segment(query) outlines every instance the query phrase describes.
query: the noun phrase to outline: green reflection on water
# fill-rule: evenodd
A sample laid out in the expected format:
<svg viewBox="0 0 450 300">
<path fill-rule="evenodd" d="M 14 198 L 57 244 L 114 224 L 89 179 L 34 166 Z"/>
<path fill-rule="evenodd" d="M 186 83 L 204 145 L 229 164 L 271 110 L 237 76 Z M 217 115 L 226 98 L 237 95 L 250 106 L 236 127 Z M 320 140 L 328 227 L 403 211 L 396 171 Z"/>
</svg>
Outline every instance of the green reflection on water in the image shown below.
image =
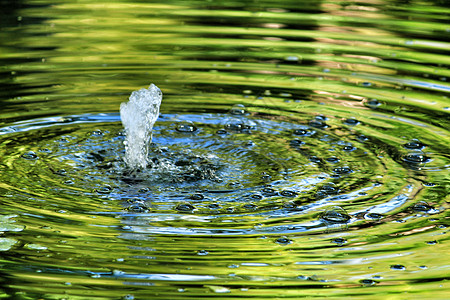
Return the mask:
<svg viewBox="0 0 450 300">
<path fill-rule="evenodd" d="M 380 297 L 445 299 L 449 291 L 445 256 L 448 243 L 447 218 L 449 184 L 449 102 L 448 9 L 443 1 L 388 1 L 368 2 L 318 1 L 224 1 L 220 3 L 200 1 L 167 1 L 163 3 L 68 1 L 19 1 L 6 4 L 0 23 L 0 128 L 7 134 L 0 136 L 0 169 L 2 297 L 11 296 L 26 299 L 101 299 L 122 298 L 126 299 L 214 297 L 249 298 L 345 297 L 366 298 Z M 277 189 L 298 188 L 302 179 L 322 175 L 328 183 L 334 167 L 330 162 L 319 166 L 309 162 L 310 155 L 325 159 L 334 154 L 356 171 L 337 183 L 341 195 L 359 191 L 361 195 L 337 201 L 353 217 L 351 224 L 327 227 L 315 224 L 330 200 L 315 197 L 321 184 L 301 185 L 305 193 L 288 200 L 280 196 L 251 202 L 257 208 L 244 206 L 248 201 L 240 195 L 227 197 L 210 193 L 205 201 L 193 202 L 197 209 L 189 212 L 175 211 L 176 204 L 187 202 L 185 190 L 160 186 L 145 195 L 152 204 L 148 213 L 134 214 L 124 209 L 126 193 L 140 194 L 116 178 L 117 174 L 99 169 L 120 156 L 119 120 L 95 123 L 49 122 L 48 129 L 31 123 L 26 131 L 16 122 L 44 118 L 115 112 L 132 91 L 148 85 L 152 81 L 164 91 L 162 114 L 228 113 L 233 104 L 245 104 L 251 121 L 272 120 L 282 128 L 252 133 L 234 132 L 220 142 L 214 132 L 223 127 L 220 120 L 208 126 L 198 121 L 199 131 L 190 146 L 203 154 L 212 148 L 231 161 L 234 155 L 261 162 L 254 173 L 267 169 Z M 292 136 L 294 125 L 306 125 L 312 117 L 325 114 L 329 128 L 320 133 L 320 139 Z M 402 146 L 415 137 L 426 145 L 427 164 L 407 165 L 402 158 L 409 152 Z M 247 179 L 248 194 L 263 192 L 259 177 L 252 178 L 252 160 L 243 161 L 231 179 Z M 156 136 L 162 145 L 166 140 L 179 139 L 183 149 L 183 139 L 172 132 L 170 121 L 162 119 Z M 423 200 L 433 206 L 433 212 L 413 210 L 413 204 Z M 349 154 L 338 148 L 339 140 L 356 145 L 357 150 Z M 89 150 L 107 161 L 104 165 L 84 159 Z M 109 131 L 99 142 L 90 136 L 95 130 Z M 343 125 L 343 120 L 354 117 L 362 124 L 354 126 Z M 234 147 L 250 141 L 262 146 L 251 149 Z M 293 137 L 305 142 L 297 149 L 288 143 Z M 367 219 L 367 211 L 382 212 L 380 218 Z M 108 195 L 97 192 L 108 184 L 113 190 Z M 207 206 L 214 202 L 224 206 L 215 211 Z M 118 148 L 105 155 L 99 151 L 112 146 Z M 359 142 L 360 133 L 369 137 L 369 142 Z M 299 210 L 312 203 L 311 211 L 303 213 Z M 39 158 L 22 157 L 31 151 Z M 331 147 L 326 138 L 335 139 Z"/>
</svg>

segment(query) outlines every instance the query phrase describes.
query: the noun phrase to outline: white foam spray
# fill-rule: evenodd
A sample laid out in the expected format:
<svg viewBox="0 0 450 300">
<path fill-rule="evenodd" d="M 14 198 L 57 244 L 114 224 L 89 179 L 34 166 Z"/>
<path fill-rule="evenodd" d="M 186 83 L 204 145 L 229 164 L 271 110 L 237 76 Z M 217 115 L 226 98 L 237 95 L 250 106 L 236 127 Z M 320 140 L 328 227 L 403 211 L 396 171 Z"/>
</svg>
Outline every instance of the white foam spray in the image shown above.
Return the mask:
<svg viewBox="0 0 450 300">
<path fill-rule="evenodd" d="M 133 170 L 142 169 L 146 168 L 149 163 L 148 157 L 149 145 L 152 139 L 152 132 L 153 126 L 159 115 L 159 110 L 162 99 L 162 92 L 156 85 L 151 84 L 148 89 L 142 89 L 132 92 L 129 98 L 129 101 L 120 105 L 120 114 L 123 125 L 125 129 L 125 155 L 124 159 L 127 166 Z"/>
</svg>

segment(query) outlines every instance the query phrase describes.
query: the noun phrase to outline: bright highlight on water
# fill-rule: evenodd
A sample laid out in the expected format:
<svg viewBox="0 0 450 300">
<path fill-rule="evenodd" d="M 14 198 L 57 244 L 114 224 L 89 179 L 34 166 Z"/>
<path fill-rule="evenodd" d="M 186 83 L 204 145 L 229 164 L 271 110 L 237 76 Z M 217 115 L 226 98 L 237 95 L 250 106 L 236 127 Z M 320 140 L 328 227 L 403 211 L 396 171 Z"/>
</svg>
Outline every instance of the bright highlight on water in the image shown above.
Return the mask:
<svg viewBox="0 0 450 300">
<path fill-rule="evenodd" d="M 151 84 L 148 89 L 142 89 L 132 92 L 129 98 L 129 101 L 120 105 L 120 115 L 125 131 L 126 138 L 124 142 L 126 151 L 124 159 L 128 167 L 133 170 L 146 168 L 148 164 L 148 148 L 152 138 L 152 132 L 153 126 L 157 119 L 159 114 L 159 110 L 162 99 L 162 92 L 156 85 Z"/>
</svg>

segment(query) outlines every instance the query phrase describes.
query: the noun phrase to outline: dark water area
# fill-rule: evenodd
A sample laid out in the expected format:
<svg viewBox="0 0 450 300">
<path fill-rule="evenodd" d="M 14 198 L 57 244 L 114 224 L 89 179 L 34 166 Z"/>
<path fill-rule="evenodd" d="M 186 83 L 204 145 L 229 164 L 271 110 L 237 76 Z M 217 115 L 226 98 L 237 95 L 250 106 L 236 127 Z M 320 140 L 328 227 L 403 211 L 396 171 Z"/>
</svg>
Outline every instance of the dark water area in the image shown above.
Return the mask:
<svg viewBox="0 0 450 300">
<path fill-rule="evenodd" d="M 29 1 L 0 1 L 0 299 L 257 299 L 326 298 L 381 299 L 449 299 L 449 249 L 450 129 L 450 10 L 448 1 L 263 1 Z M 130 173 L 124 164 L 124 135 L 118 107 L 134 91 L 151 85 L 156 84 L 164 94 L 149 153 L 149 167 Z"/>
</svg>

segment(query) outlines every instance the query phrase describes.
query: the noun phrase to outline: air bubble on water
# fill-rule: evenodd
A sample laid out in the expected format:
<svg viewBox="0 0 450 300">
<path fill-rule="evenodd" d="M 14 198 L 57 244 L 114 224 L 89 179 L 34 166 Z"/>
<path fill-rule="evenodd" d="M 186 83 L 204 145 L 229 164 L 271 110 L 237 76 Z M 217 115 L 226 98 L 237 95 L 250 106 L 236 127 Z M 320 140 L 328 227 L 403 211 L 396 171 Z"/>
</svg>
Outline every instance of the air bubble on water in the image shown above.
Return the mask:
<svg viewBox="0 0 450 300">
<path fill-rule="evenodd" d="M 425 144 L 424 144 L 417 139 L 412 139 L 412 140 L 404 144 L 403 146 L 408 149 L 413 150 L 422 150 L 425 146 Z"/>
<path fill-rule="evenodd" d="M 431 159 L 430 158 L 420 151 L 415 151 L 417 152 L 411 152 L 403 156 L 403 161 L 408 164 L 412 167 L 416 167 L 425 163 L 429 161 Z"/>
<path fill-rule="evenodd" d="M 235 104 L 230 110 L 230 114 L 235 115 L 245 115 L 246 113 L 246 109 L 244 105 L 242 104 Z"/>
<path fill-rule="evenodd" d="M 382 105 L 382 103 L 376 99 L 370 99 L 366 101 L 365 100 L 365 105 L 371 108 L 376 108 Z"/>
<path fill-rule="evenodd" d="M 149 211 L 149 210 L 145 202 L 143 201 L 138 201 L 131 203 L 127 208 L 127 210 L 132 212 L 139 213 L 145 213 Z"/>
<path fill-rule="evenodd" d="M 314 119 L 310 121 L 309 120 L 309 125 L 312 127 L 320 129 L 324 129 L 328 127 L 328 125 L 323 121 L 316 118 L 317 119 Z"/>
<path fill-rule="evenodd" d="M 327 192 L 322 190 L 319 190 L 315 195 L 316 199 L 321 200 L 319 199 L 323 199 L 329 196 Z"/>
<path fill-rule="evenodd" d="M 210 253 L 208 251 L 204 250 L 198 250 L 197 253 L 197 255 L 202 256 L 208 255 Z"/>
<path fill-rule="evenodd" d="M 338 188 L 335 184 L 330 182 L 326 184 L 321 187 L 321 190 L 325 192 L 329 195 L 335 195 L 339 193 L 339 189 Z"/>
<path fill-rule="evenodd" d="M 343 123 L 350 126 L 354 126 L 359 124 L 359 122 L 356 118 L 352 117 L 350 118 L 345 119 L 344 118 Z"/>
<path fill-rule="evenodd" d="M 350 152 L 356 150 L 356 148 L 351 145 L 347 145 L 343 147 L 342 150 L 348 152 Z"/>
<path fill-rule="evenodd" d="M 208 208 L 213 209 L 219 209 L 222 207 L 218 204 L 216 203 L 212 203 L 208 205 Z"/>
<path fill-rule="evenodd" d="M 395 270 L 406 270 L 406 267 L 402 265 L 398 264 L 393 264 L 395 265 L 391 265 L 390 268 L 390 269 Z"/>
<path fill-rule="evenodd" d="M 298 128 L 300 129 L 295 129 L 293 132 L 294 135 L 303 136 L 307 137 L 310 136 L 314 135 L 316 131 L 305 128 Z"/>
<path fill-rule="evenodd" d="M 182 204 L 178 204 L 175 208 L 177 211 L 182 212 L 192 212 L 195 208 L 194 206 L 188 203 L 180 203 Z"/>
<path fill-rule="evenodd" d="M 330 242 L 337 244 L 339 246 L 341 246 L 347 243 L 347 240 L 344 238 L 336 238 L 334 239 Z"/>
<path fill-rule="evenodd" d="M 63 169 L 58 170 L 54 171 L 54 174 L 62 176 L 66 176 L 67 175 L 67 171 Z"/>
<path fill-rule="evenodd" d="M 265 187 L 267 188 L 262 189 L 262 193 L 266 196 L 274 196 L 278 194 L 278 192 L 274 189 L 269 187 Z"/>
<path fill-rule="evenodd" d="M 361 281 L 360 279 L 360 283 L 364 286 L 372 286 L 377 284 L 378 282 L 374 280 L 370 279 L 362 279 Z"/>
<path fill-rule="evenodd" d="M 383 218 L 384 216 L 382 214 L 376 213 L 368 213 L 364 215 L 364 219 L 369 220 L 375 220 L 377 221 Z"/>
<path fill-rule="evenodd" d="M 427 241 L 425 242 L 429 245 L 436 245 L 438 242 L 435 240 L 431 241 Z"/>
<path fill-rule="evenodd" d="M 258 206 L 254 204 L 250 203 L 246 204 L 245 203 L 242 207 L 243 209 L 248 210 L 257 210 Z"/>
<path fill-rule="evenodd" d="M 266 172 L 262 172 L 261 176 L 261 180 L 265 182 L 267 182 L 271 181 L 271 177 L 272 179 L 271 175 L 267 174 Z"/>
<path fill-rule="evenodd" d="M 296 192 L 289 190 L 284 190 L 280 192 L 281 196 L 286 197 L 294 197 L 298 194 Z"/>
<path fill-rule="evenodd" d="M 338 206 L 334 206 L 334 207 L 329 208 L 322 213 L 321 213 L 319 218 L 323 221 L 328 224 L 346 224 L 351 218 L 343 208 Z"/>
<path fill-rule="evenodd" d="M 357 138 L 360 142 L 365 142 L 369 140 L 370 139 L 366 136 L 362 134 L 360 135 L 358 135 Z"/>
<path fill-rule="evenodd" d="M 304 142 L 300 140 L 296 139 L 290 141 L 290 145 L 293 147 L 298 147 L 302 145 L 303 143 L 304 145 Z"/>
<path fill-rule="evenodd" d="M 325 160 L 331 163 L 338 163 L 340 161 L 339 158 L 338 158 L 334 156 L 328 158 Z"/>
<path fill-rule="evenodd" d="M 254 194 L 249 197 L 254 200 L 259 200 L 263 199 L 263 196 L 258 194 Z"/>
<path fill-rule="evenodd" d="M 133 170 L 140 168 L 145 169 L 148 163 L 148 148 L 152 138 L 152 132 L 153 126 L 159 115 L 159 109 L 162 98 L 162 91 L 152 83 L 148 89 L 142 89 L 132 92 L 127 103 L 125 102 L 120 105 L 120 114 L 123 125 L 125 129 L 125 155 L 124 159 L 127 166 Z"/>
<path fill-rule="evenodd" d="M 292 243 L 292 240 L 288 239 L 290 238 L 285 237 L 281 237 L 279 238 L 278 238 L 274 241 L 277 243 L 281 245 L 287 245 Z"/>
<path fill-rule="evenodd" d="M 34 160 L 38 159 L 38 157 L 35 152 L 31 151 L 27 152 L 21 155 L 22 158 L 29 160 Z"/>
<path fill-rule="evenodd" d="M 95 190 L 97 193 L 102 194 L 108 194 L 112 192 L 112 187 L 108 185 L 105 185 L 96 189 Z"/>
<path fill-rule="evenodd" d="M 194 125 L 192 121 L 182 121 L 176 124 L 176 131 L 183 133 L 193 133 L 193 132 L 197 131 L 197 127 Z"/>
<path fill-rule="evenodd" d="M 198 194 L 194 194 L 189 197 L 191 200 L 203 200 L 205 198 L 204 195 L 197 193 Z"/>
<path fill-rule="evenodd" d="M 349 167 L 345 166 L 341 167 L 338 167 L 333 169 L 333 173 L 334 172 L 339 175 L 348 174 L 352 172 L 352 171 Z"/>
<path fill-rule="evenodd" d="M 220 135 L 224 135 L 228 133 L 225 129 L 220 129 L 216 131 L 216 134 Z"/>
<path fill-rule="evenodd" d="M 231 118 L 233 119 L 228 119 L 226 120 L 225 129 L 226 130 L 239 133 L 250 133 L 250 131 L 255 129 L 256 127 L 256 123 L 252 122 L 251 120 L 240 118 Z"/>
<path fill-rule="evenodd" d="M 311 162 L 317 163 L 321 163 L 322 161 L 319 157 L 315 156 L 310 156 L 309 159 Z"/>
</svg>

